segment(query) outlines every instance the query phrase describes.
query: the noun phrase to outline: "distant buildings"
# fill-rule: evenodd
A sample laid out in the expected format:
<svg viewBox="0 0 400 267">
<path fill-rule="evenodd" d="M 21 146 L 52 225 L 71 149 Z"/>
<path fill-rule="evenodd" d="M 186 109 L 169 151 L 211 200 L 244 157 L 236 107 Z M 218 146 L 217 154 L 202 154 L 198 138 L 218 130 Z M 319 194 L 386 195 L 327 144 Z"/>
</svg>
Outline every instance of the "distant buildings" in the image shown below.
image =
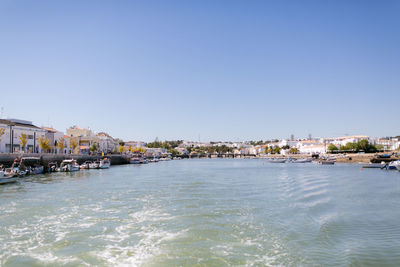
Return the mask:
<svg viewBox="0 0 400 267">
<path fill-rule="evenodd" d="M 78 144 L 79 150 L 81 154 L 90 154 L 90 149 L 94 144 L 97 148 L 97 152 L 105 153 L 109 153 L 117 150 L 118 144 L 108 133 L 102 132 L 96 134 L 92 132 L 90 128 L 82 128 L 78 126 L 73 126 L 67 129 L 67 134 L 71 139 L 75 139 Z"/>
<path fill-rule="evenodd" d="M 0 119 L 0 130 L 2 133 L 0 144 L 0 152 L 5 153 L 24 152 L 37 153 L 42 151 L 37 141 L 39 137 L 45 136 L 46 132 L 45 130 L 41 128 L 36 126 L 30 121 L 14 119 Z M 23 148 L 20 141 L 20 137 L 24 134 L 26 135 L 26 144 Z"/>
</svg>

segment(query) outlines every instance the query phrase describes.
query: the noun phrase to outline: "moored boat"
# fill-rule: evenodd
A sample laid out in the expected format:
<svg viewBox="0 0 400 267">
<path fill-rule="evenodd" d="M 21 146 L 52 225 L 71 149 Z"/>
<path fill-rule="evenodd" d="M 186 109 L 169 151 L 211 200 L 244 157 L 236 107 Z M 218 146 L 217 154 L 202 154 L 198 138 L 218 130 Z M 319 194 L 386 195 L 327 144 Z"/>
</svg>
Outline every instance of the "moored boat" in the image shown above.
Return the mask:
<svg viewBox="0 0 400 267">
<path fill-rule="evenodd" d="M 268 162 L 271 163 L 284 163 L 288 160 L 284 159 L 269 159 Z"/>
<path fill-rule="evenodd" d="M 79 171 L 80 169 L 80 167 L 76 161 L 77 160 L 71 159 L 66 159 L 68 160 L 63 160 L 60 166 L 59 171 L 64 172 L 70 172 Z"/>
<path fill-rule="evenodd" d="M 311 163 L 312 161 L 312 159 L 302 158 L 301 159 L 297 159 L 290 161 L 293 163 Z"/>
<path fill-rule="evenodd" d="M 393 167 L 394 165 L 399 172 L 400 170 L 400 160 L 398 160 L 394 162 L 393 165 Z"/>
<path fill-rule="evenodd" d="M 89 164 L 89 169 L 98 169 L 100 164 L 100 161 L 96 161 Z"/>
<path fill-rule="evenodd" d="M 395 160 L 397 161 L 393 161 L 389 163 L 387 169 L 392 170 L 400 170 L 400 160 Z"/>
<path fill-rule="evenodd" d="M 105 159 L 101 159 L 99 162 L 99 168 L 101 169 L 105 169 L 109 168 L 111 164 L 109 159 L 108 158 L 103 158 Z"/>
<path fill-rule="evenodd" d="M 319 161 L 319 164 L 324 165 L 334 165 L 335 163 L 335 161 L 333 160 L 323 160 Z"/>
<path fill-rule="evenodd" d="M 90 164 L 92 164 L 92 161 L 85 161 L 81 166 L 80 164 L 80 169 L 89 169 L 90 168 Z"/>
<path fill-rule="evenodd" d="M 384 162 L 380 163 L 371 163 L 371 162 L 368 164 L 366 164 L 361 167 L 364 168 L 381 168 L 381 169 L 385 167 L 385 163 Z"/>
<path fill-rule="evenodd" d="M 9 177 L 23 177 L 27 174 L 27 170 L 24 164 L 22 164 L 20 160 L 17 157 L 10 168 L 6 168 L 4 172 L 4 176 Z"/>
<path fill-rule="evenodd" d="M 58 166 L 57 162 L 50 162 L 49 164 L 48 162 L 47 171 L 48 172 L 56 172 L 58 170 Z"/>
</svg>

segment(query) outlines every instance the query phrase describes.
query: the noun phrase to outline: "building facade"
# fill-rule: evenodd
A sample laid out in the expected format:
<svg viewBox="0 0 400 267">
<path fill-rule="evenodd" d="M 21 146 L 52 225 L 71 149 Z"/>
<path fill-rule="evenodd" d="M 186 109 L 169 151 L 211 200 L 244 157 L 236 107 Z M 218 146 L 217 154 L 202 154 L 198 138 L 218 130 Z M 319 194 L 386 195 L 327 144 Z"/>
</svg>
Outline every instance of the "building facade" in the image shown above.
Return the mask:
<svg viewBox="0 0 400 267">
<path fill-rule="evenodd" d="M 0 119 L 0 131 L 3 133 L 0 140 L 0 152 L 3 153 L 26 152 L 33 153 L 40 153 L 41 149 L 38 143 L 38 139 L 43 136 L 45 136 L 46 131 L 41 128 L 36 126 L 30 121 L 15 119 Z M 21 140 L 21 136 L 26 135 L 26 143 L 25 147 L 22 147 Z"/>
</svg>

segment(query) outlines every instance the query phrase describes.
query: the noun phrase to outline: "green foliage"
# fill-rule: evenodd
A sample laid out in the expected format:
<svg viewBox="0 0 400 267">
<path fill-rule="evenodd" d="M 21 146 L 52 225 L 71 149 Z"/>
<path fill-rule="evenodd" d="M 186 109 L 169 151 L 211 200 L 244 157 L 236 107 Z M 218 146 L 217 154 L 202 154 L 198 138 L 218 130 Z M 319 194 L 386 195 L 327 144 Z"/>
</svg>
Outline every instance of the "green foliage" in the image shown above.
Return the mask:
<svg viewBox="0 0 400 267">
<path fill-rule="evenodd" d="M 300 152 L 299 149 L 298 149 L 294 147 L 290 149 L 289 152 L 291 154 L 298 154 Z"/>
<path fill-rule="evenodd" d="M 362 151 L 368 153 L 374 153 L 378 150 L 377 147 L 369 143 L 368 140 L 364 139 L 356 143 L 348 143 L 344 146 L 341 146 L 339 149 L 342 151 L 349 151 L 358 152 Z"/>
<path fill-rule="evenodd" d="M 332 144 L 331 143 L 328 147 L 328 150 L 331 151 L 337 151 L 338 149 L 338 147 L 336 145 Z"/>
<path fill-rule="evenodd" d="M 156 140 L 155 141 L 147 144 L 146 147 L 151 148 L 163 148 L 169 150 L 167 149 L 172 149 L 177 147 L 184 142 L 182 140 L 170 141 L 165 141 L 163 142 Z"/>
<path fill-rule="evenodd" d="M 179 153 L 176 149 L 168 149 L 168 153 L 169 153 L 174 157 L 180 154 Z"/>
<path fill-rule="evenodd" d="M 96 143 L 93 143 L 90 148 L 90 151 L 93 152 L 97 152 L 98 151 L 98 147 Z"/>
<path fill-rule="evenodd" d="M 124 146 L 125 144 L 125 143 L 122 139 L 116 138 L 115 140 L 120 146 Z"/>
<path fill-rule="evenodd" d="M 268 141 L 258 140 L 260 141 L 250 141 L 249 144 L 255 146 L 260 145 L 264 145 L 268 143 Z"/>
</svg>

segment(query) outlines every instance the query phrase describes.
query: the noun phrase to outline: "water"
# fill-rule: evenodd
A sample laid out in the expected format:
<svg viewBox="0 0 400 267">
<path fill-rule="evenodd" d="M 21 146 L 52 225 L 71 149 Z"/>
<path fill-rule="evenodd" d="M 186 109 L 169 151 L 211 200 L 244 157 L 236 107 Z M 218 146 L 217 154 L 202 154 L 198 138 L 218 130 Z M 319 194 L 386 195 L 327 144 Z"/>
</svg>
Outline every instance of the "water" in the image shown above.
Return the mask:
<svg viewBox="0 0 400 267">
<path fill-rule="evenodd" d="M 323 166 L 312 164 L 263 164 L 262 160 L 205 159 L 162 162 L 156 164 L 115 166 L 107 170 L 89 170 L 71 174 L 59 173 L 26 178 L 16 185 L 0 186 L 0 266 L 227 266 L 400 266 L 400 173 L 370 169 L 362 171 L 357 165 L 345 165 Z"/>
</svg>

